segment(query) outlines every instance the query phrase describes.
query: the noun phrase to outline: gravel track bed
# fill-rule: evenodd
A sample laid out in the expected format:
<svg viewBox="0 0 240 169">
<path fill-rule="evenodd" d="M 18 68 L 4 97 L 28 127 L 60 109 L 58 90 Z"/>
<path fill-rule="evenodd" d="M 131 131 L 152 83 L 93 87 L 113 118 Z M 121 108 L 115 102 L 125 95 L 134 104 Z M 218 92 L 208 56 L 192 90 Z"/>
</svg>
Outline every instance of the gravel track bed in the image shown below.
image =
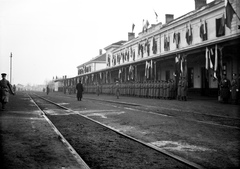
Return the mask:
<svg viewBox="0 0 240 169">
<path fill-rule="evenodd" d="M 169 157 L 149 148 L 148 148 L 141 144 L 126 138 L 108 129 L 78 115 L 60 116 L 56 116 L 48 115 L 48 117 L 63 135 L 74 148 L 87 164 L 92 168 L 105 168 L 103 169 L 112 168 L 122 168 L 126 169 L 129 168 L 133 169 L 146 168 L 156 169 L 163 168 L 191 168 Z"/>
</svg>

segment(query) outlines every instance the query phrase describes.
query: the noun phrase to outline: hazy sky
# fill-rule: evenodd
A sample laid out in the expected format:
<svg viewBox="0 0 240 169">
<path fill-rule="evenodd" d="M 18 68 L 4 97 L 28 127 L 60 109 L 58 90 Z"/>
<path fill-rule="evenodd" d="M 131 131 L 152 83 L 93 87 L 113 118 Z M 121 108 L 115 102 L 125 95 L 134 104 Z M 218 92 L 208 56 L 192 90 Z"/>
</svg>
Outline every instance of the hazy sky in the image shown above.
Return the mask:
<svg viewBox="0 0 240 169">
<path fill-rule="evenodd" d="M 174 18 L 181 16 L 195 9 L 195 0 L 96 0 L 0 0 L 0 73 L 5 72 L 8 74 L 7 79 L 10 80 L 10 54 L 12 51 L 12 84 L 42 84 L 56 76 L 61 77 L 64 75 L 71 76 L 77 76 L 77 66 L 88 61 L 99 54 L 99 49 L 102 49 L 111 44 L 120 40 L 127 40 L 128 36 L 128 32 L 131 32 L 133 22 L 135 25 L 135 37 L 142 29 L 142 19 L 148 19 L 151 25 L 157 22 L 154 9 L 158 15 L 158 22 L 165 23 L 165 14 L 174 14 Z M 213 0 L 207 0 L 208 3 Z"/>
</svg>

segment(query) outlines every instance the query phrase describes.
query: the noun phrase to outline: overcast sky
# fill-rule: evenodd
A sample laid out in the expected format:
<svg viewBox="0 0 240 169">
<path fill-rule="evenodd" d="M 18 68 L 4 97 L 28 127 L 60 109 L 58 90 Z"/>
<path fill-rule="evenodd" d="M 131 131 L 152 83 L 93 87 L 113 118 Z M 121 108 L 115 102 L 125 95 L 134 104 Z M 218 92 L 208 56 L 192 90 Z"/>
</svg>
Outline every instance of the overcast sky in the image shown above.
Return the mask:
<svg viewBox="0 0 240 169">
<path fill-rule="evenodd" d="M 151 25 L 156 23 L 155 10 L 158 15 L 158 22 L 165 23 L 165 14 L 174 14 L 174 18 L 179 17 L 195 9 L 195 0 L 96 0 L 0 0 L 0 72 L 6 72 L 8 81 L 10 78 L 10 54 L 12 51 L 12 84 L 32 84 L 43 84 L 56 76 L 61 77 L 65 75 L 73 77 L 77 75 L 77 66 L 86 62 L 99 54 L 99 50 L 115 42 L 128 39 L 128 32 L 132 32 L 132 24 L 135 23 L 135 37 L 142 29 L 142 19 L 148 19 Z M 207 0 L 208 3 L 213 0 Z"/>
</svg>

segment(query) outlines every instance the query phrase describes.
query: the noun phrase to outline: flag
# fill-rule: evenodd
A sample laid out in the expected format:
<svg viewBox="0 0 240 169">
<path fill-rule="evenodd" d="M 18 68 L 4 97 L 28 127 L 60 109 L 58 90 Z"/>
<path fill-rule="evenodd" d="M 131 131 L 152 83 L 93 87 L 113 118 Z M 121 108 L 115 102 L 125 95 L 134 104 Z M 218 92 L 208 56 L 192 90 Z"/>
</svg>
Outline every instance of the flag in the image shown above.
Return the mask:
<svg viewBox="0 0 240 169">
<path fill-rule="evenodd" d="M 143 33 L 145 29 L 144 19 L 143 18 L 142 30 Z"/>
<path fill-rule="evenodd" d="M 147 32 L 149 24 L 149 21 L 147 20 L 146 19 L 145 30 Z"/>
<path fill-rule="evenodd" d="M 217 43 L 215 46 L 215 59 L 214 72 L 214 78 L 217 79 L 218 79 L 217 76 L 218 63 L 218 59 L 217 48 Z"/>
<path fill-rule="evenodd" d="M 154 12 L 156 16 L 156 22 L 158 22 L 158 15 L 155 11 L 154 9 Z"/>
<path fill-rule="evenodd" d="M 119 70 L 119 77 L 118 75 L 119 79 L 120 79 L 122 71 L 121 70 L 120 68 Z"/>
<path fill-rule="evenodd" d="M 132 32 L 133 32 L 135 25 L 133 22 L 132 27 Z"/>
<path fill-rule="evenodd" d="M 212 63 L 210 54 L 208 55 L 210 68 L 213 69 L 213 63 Z"/>
<path fill-rule="evenodd" d="M 206 46 L 205 57 L 206 61 L 205 62 L 205 67 L 208 71 L 208 52 L 209 52 L 207 47 Z"/>
<path fill-rule="evenodd" d="M 229 1 L 230 0 L 225 0 L 225 4 L 226 16 L 226 25 L 230 30 L 231 28 L 231 24 L 233 16 L 233 15 L 235 12 L 232 6 Z"/>
</svg>

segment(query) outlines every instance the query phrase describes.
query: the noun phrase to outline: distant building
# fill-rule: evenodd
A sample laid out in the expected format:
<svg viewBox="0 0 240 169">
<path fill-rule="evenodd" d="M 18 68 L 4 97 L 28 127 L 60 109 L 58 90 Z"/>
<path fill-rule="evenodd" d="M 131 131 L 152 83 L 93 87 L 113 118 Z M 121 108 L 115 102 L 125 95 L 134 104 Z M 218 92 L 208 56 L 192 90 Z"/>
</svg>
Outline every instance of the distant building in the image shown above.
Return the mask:
<svg viewBox="0 0 240 169">
<path fill-rule="evenodd" d="M 82 75 L 83 74 L 89 73 L 100 70 L 104 68 L 106 68 L 106 53 L 102 54 L 102 50 L 100 48 L 99 52 L 99 55 L 87 62 L 78 66 L 77 67 L 78 71 L 78 75 Z"/>
</svg>

